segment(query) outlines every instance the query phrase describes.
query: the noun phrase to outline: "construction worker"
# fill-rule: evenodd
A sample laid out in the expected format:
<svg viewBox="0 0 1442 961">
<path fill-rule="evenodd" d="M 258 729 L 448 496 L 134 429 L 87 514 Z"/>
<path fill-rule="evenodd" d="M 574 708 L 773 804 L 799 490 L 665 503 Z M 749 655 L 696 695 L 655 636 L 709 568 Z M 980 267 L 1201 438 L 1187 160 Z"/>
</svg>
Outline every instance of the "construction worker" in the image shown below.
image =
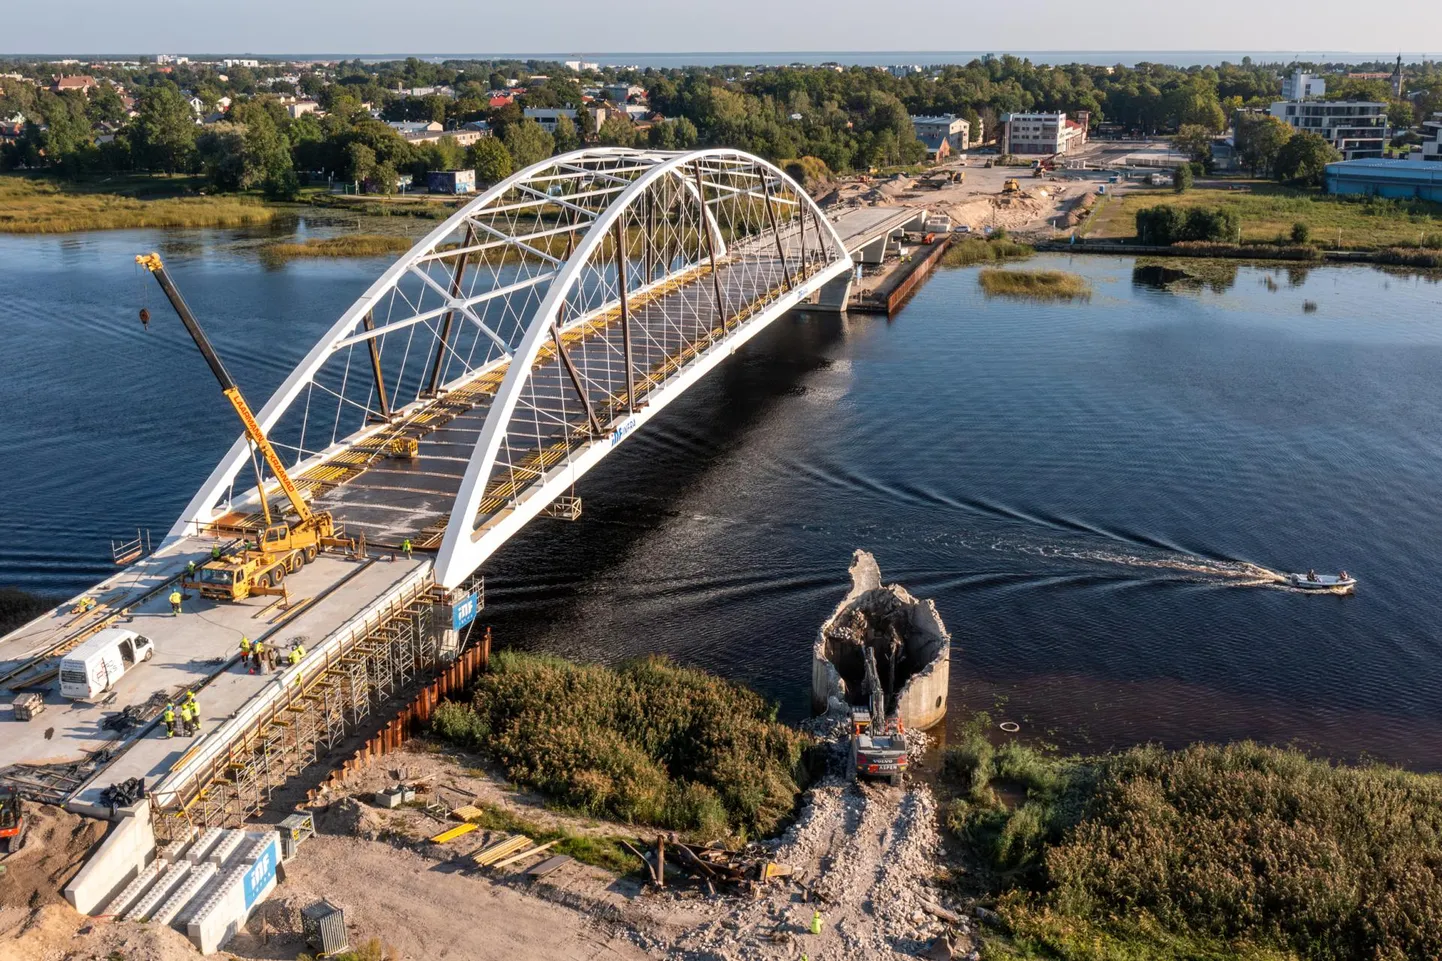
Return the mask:
<svg viewBox="0 0 1442 961">
<path fill-rule="evenodd" d="M 189 579 L 194 579 L 197 571 L 197 567 L 194 561 L 191 560 L 187 562 L 187 575 Z"/>
<path fill-rule="evenodd" d="M 212 546 L 211 553 L 211 560 L 220 560 L 222 555 L 221 549 L 218 543 Z"/>
<path fill-rule="evenodd" d="M 251 661 L 251 642 L 247 636 L 242 635 L 239 645 L 242 665 L 247 667 L 249 673 L 254 673 L 254 669 Z"/>
<path fill-rule="evenodd" d="M 169 594 L 169 601 L 172 607 L 172 616 L 177 616 L 181 613 L 183 596 L 178 587 Z"/>
<path fill-rule="evenodd" d="M 292 647 L 288 655 L 288 660 L 289 666 L 293 667 L 300 663 L 301 657 L 302 657 L 297 647 Z"/>
<path fill-rule="evenodd" d="M 411 559 L 412 549 L 412 545 L 410 539 L 406 537 L 401 545 L 401 549 L 407 560 Z"/>
<path fill-rule="evenodd" d="M 190 706 L 186 703 L 182 701 L 179 712 L 181 724 L 181 732 L 183 736 L 189 737 L 192 733 L 192 714 Z"/>
<path fill-rule="evenodd" d="M 812 935 L 818 935 L 822 934 L 823 928 L 823 922 L 821 912 L 818 909 L 814 910 L 809 930 Z"/>
<path fill-rule="evenodd" d="M 261 671 L 263 666 L 263 662 L 267 652 L 266 646 L 262 640 L 256 640 L 253 645 L 253 666 L 252 674 Z"/>
<path fill-rule="evenodd" d="M 184 705 L 188 706 L 194 714 L 197 721 L 199 717 L 198 702 L 192 690 L 187 690 L 184 699 Z"/>
<path fill-rule="evenodd" d="M 166 729 L 166 738 L 171 738 L 174 736 L 175 716 L 174 704 L 167 704 L 162 716 Z"/>
<path fill-rule="evenodd" d="M 306 651 L 303 645 L 299 639 L 298 639 L 293 642 L 293 648 L 298 651 L 299 657 L 303 659 L 306 653 Z"/>
</svg>

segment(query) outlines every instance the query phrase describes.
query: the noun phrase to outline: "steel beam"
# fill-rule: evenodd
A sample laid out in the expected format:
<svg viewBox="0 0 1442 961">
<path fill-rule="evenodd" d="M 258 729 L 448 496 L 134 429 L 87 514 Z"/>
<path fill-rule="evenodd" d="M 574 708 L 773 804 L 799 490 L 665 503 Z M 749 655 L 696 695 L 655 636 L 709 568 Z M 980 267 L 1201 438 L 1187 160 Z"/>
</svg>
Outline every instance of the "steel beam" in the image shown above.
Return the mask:
<svg viewBox="0 0 1442 961">
<path fill-rule="evenodd" d="M 629 411 L 635 413 L 635 396 L 634 369 L 628 298 L 627 259 L 624 241 L 624 229 L 622 219 L 617 219 L 615 226 L 619 294 L 624 360 L 626 371 L 627 393 L 627 406 Z"/>
<path fill-rule="evenodd" d="M 455 309 L 447 310 L 444 317 L 434 360 L 425 394 L 431 396 L 436 394 L 445 353 L 447 348 L 455 317 Z M 474 242 L 475 234 L 473 225 L 467 222 L 465 239 L 462 244 L 463 250 L 457 259 L 450 289 L 450 298 L 453 302 L 460 297 L 462 281 L 469 257 L 469 248 Z"/>
<path fill-rule="evenodd" d="M 763 191 L 765 195 L 765 203 L 769 224 L 774 236 L 778 256 L 780 260 L 784 282 L 787 290 L 792 290 L 793 284 L 789 270 L 772 202 L 769 179 L 763 179 Z"/>
<path fill-rule="evenodd" d="M 378 343 L 378 338 L 370 336 L 367 340 L 376 388 L 378 393 L 382 417 L 389 422 L 391 415 L 391 411 L 384 384 L 380 353 Z M 367 311 L 363 318 L 363 324 L 367 332 L 371 332 L 375 330 L 373 311 Z"/>
<path fill-rule="evenodd" d="M 559 324 L 553 320 L 551 324 L 551 331 L 557 352 L 584 407 L 594 436 L 601 437 L 604 431 L 596 415 L 579 373 L 566 350 Z"/>
<path fill-rule="evenodd" d="M 722 290 L 720 283 L 715 252 L 715 243 L 709 225 L 701 167 L 699 160 L 694 163 L 696 185 L 699 203 L 699 228 L 705 236 L 717 309 L 722 329 L 726 329 L 728 323 Z"/>
</svg>

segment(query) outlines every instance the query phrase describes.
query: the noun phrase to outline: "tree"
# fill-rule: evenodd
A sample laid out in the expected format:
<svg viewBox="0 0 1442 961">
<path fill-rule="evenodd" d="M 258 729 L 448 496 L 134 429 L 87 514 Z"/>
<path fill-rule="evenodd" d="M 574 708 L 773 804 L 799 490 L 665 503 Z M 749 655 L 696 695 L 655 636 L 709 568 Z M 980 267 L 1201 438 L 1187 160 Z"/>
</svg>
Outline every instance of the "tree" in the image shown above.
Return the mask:
<svg viewBox="0 0 1442 961">
<path fill-rule="evenodd" d="M 676 143 L 678 149 L 692 149 L 699 144 L 699 133 L 695 124 L 685 116 L 675 120 L 676 132 Z"/>
<path fill-rule="evenodd" d="M 371 184 L 375 191 L 385 195 L 393 194 L 396 190 L 397 186 L 398 173 L 396 167 L 389 160 L 377 164 L 372 170 L 367 182 Z"/>
<path fill-rule="evenodd" d="M 42 142 L 46 160 L 49 165 L 60 168 L 67 176 L 74 177 L 82 171 L 89 161 L 89 155 L 93 150 L 93 135 L 82 94 L 67 94 L 57 98 L 47 113 L 47 125 L 44 131 Z"/>
<path fill-rule="evenodd" d="M 1308 186 L 1320 186 L 1323 182 L 1326 164 L 1342 159 L 1340 154 L 1322 135 L 1309 131 L 1301 131 L 1290 138 L 1279 150 L 1275 165 L 1275 176 L 1279 181 Z"/>
<path fill-rule="evenodd" d="M 140 163 L 152 170 L 158 169 L 171 173 L 189 169 L 193 157 L 196 126 L 192 109 L 175 85 L 168 81 L 146 90 L 141 96 L 137 108 L 138 115 L 134 123 L 133 142 Z"/>
<path fill-rule="evenodd" d="M 513 160 L 505 144 L 498 137 L 481 137 L 468 151 L 468 164 L 475 169 L 478 183 L 488 185 L 496 183 L 510 175 L 514 169 Z"/>
<path fill-rule="evenodd" d="M 1290 235 L 1291 240 L 1294 244 L 1303 245 L 1308 243 L 1310 239 L 1310 227 L 1306 222 L 1298 221 L 1293 224 Z"/>
<path fill-rule="evenodd" d="M 597 134 L 598 140 L 602 145 L 626 147 L 632 146 L 635 136 L 634 128 L 630 121 L 623 115 L 616 114 L 608 117 L 601 127 Z"/>
<path fill-rule="evenodd" d="M 1187 124 L 1180 127 L 1173 143 L 1177 149 L 1184 153 L 1192 160 L 1205 163 L 1211 159 L 1212 153 L 1212 133 L 1205 126 L 1194 124 Z"/>
<path fill-rule="evenodd" d="M 294 173 L 290 145 L 285 135 L 281 132 L 266 111 L 253 111 L 249 113 L 245 136 L 245 175 L 243 185 L 248 188 L 260 185 L 268 197 L 275 199 L 288 199 L 294 195 L 299 183 Z"/>
<path fill-rule="evenodd" d="M 1275 116 L 1253 116 L 1238 117 L 1235 132 L 1235 141 L 1239 157 L 1254 175 L 1269 173 L 1274 167 L 1281 148 L 1293 135 L 1292 128 Z"/>
<path fill-rule="evenodd" d="M 241 190 L 246 178 L 245 163 L 245 126 L 227 122 L 222 122 L 205 127 L 196 139 L 197 156 L 204 174 L 214 188 L 221 191 Z"/>
<path fill-rule="evenodd" d="M 346 147 L 346 179 L 357 182 L 364 181 L 370 177 L 377 163 L 375 150 L 363 143 L 354 140 Z"/>
<path fill-rule="evenodd" d="M 535 120 L 526 119 L 519 123 L 509 125 L 502 140 L 517 168 L 524 168 L 550 157 L 554 149 L 554 139 Z"/>
<path fill-rule="evenodd" d="M 1173 188 L 1175 193 L 1183 193 L 1192 187 L 1194 177 L 1192 169 L 1189 165 L 1182 165 L 1176 169 L 1174 173 Z"/>
<path fill-rule="evenodd" d="M 554 148 L 555 153 L 560 154 L 576 150 L 580 147 L 581 143 L 575 124 L 569 117 L 563 115 L 558 118 L 553 132 Z"/>
</svg>

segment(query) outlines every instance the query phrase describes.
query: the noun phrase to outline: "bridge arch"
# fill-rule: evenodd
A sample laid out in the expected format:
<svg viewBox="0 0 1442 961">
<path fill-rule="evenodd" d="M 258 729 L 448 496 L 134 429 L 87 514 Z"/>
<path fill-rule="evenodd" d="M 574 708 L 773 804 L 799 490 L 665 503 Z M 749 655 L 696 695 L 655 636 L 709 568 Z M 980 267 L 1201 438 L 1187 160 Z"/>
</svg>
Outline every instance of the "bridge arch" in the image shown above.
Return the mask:
<svg viewBox="0 0 1442 961">
<path fill-rule="evenodd" d="M 292 460 L 298 487 L 373 544 L 411 542 L 436 551 L 436 577 L 445 587 L 459 584 L 514 531 L 548 506 L 613 447 L 745 340 L 852 268 L 843 243 L 811 198 L 779 168 L 747 153 L 721 148 L 679 152 L 593 148 L 553 157 L 513 174 L 460 208 L 387 269 L 328 330 L 263 407 L 257 418 Z M 259 506 L 252 457 L 239 437 L 170 531 L 174 538 L 205 525 L 253 525 Z"/>
</svg>

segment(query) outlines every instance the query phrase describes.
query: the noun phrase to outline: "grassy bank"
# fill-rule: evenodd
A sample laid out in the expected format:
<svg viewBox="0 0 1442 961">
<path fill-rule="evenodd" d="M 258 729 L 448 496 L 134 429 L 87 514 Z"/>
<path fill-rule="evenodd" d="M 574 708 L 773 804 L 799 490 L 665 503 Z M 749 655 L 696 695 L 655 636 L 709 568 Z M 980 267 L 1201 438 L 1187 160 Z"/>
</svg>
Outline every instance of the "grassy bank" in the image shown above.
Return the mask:
<svg viewBox="0 0 1442 961">
<path fill-rule="evenodd" d="M 300 243 L 270 244 L 262 248 L 263 255 L 271 260 L 284 261 L 294 259 L 321 258 L 368 257 L 402 253 L 414 246 L 414 241 L 402 236 L 378 234 L 353 234 L 334 238 L 310 239 Z"/>
<path fill-rule="evenodd" d="M 1028 245 L 1012 241 L 1004 237 L 985 239 L 978 237 L 964 237 L 953 242 L 943 256 L 941 263 L 945 266 L 968 266 L 980 263 L 993 263 L 1028 258 L 1034 253 L 1034 249 Z"/>
<path fill-rule="evenodd" d="M 988 941 L 985 957 L 1085 959 L 1089 961 L 1196 961 L 1229 958 L 1328 961 L 1363 958 L 1434 958 L 1442 955 L 1442 778 L 1378 766 L 1342 766 L 1259 745 L 1195 746 L 1175 753 L 1150 746 L 1096 758 L 1057 758 L 1014 743 L 995 748 L 977 731 L 945 754 L 943 782 L 958 794 L 946 810 L 947 825 L 965 842 L 983 869 L 973 878 L 995 902 L 1001 937 Z"/>
<path fill-rule="evenodd" d="M 981 271 L 978 280 L 984 292 L 990 296 L 1005 296 L 1044 300 L 1070 300 L 1090 296 L 1091 290 L 1086 280 L 1080 276 L 1072 273 L 1052 270 L 1009 270 L 988 268 Z"/>
<path fill-rule="evenodd" d="M 703 838 L 749 838 L 771 834 L 792 811 L 800 788 L 803 738 L 774 719 L 774 707 L 752 691 L 700 671 L 682 668 L 660 659 L 639 660 L 614 668 L 575 664 L 553 657 L 504 652 L 493 657 L 490 672 L 480 678 L 470 705 L 445 705 L 434 718 L 433 733 L 466 749 L 488 754 L 514 781 L 545 793 L 559 807 L 597 817 L 682 831 Z"/>
<path fill-rule="evenodd" d="M 1198 206 L 1234 209 L 1241 218 L 1243 242 L 1270 242 L 1290 236 L 1294 223 L 1306 223 L 1313 242 L 1329 248 L 1369 250 L 1397 246 L 1442 245 L 1442 205 L 1419 201 L 1341 198 L 1255 181 L 1238 182 L 1237 189 L 1195 188 L 1179 195 L 1169 190 L 1128 190 L 1113 196 L 1092 214 L 1085 232 L 1089 238 L 1133 238 L 1136 234 L 1135 214 L 1141 209 L 1163 203 L 1185 208 Z"/>
<path fill-rule="evenodd" d="M 119 177 L 76 183 L 55 179 L 5 174 L 0 177 L 0 232 L 35 234 L 111 229 L 229 227 L 267 223 L 277 215 L 275 210 L 252 198 L 229 196 L 187 196 L 194 183 L 190 178 Z"/>
</svg>

